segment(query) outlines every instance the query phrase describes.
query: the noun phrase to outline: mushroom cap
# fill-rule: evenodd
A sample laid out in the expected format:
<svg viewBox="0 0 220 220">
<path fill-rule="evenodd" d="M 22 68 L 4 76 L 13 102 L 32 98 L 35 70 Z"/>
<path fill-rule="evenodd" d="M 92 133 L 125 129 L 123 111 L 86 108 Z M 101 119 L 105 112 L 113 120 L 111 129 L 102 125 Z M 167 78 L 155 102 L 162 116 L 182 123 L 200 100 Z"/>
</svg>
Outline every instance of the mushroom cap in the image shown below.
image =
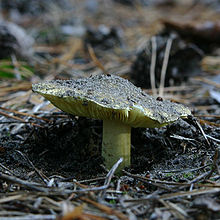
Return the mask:
<svg viewBox="0 0 220 220">
<path fill-rule="evenodd" d="M 75 115 L 105 120 L 117 120 L 134 127 L 160 127 L 168 124 L 176 120 L 181 117 L 186 117 L 191 114 L 189 109 L 180 104 L 173 103 L 169 101 L 158 101 L 153 97 L 148 95 L 140 89 L 127 80 L 115 75 L 97 75 L 92 77 L 73 80 L 60 80 L 48 81 L 32 85 L 32 90 L 40 94 L 50 101 L 54 105 L 65 112 Z"/>
</svg>

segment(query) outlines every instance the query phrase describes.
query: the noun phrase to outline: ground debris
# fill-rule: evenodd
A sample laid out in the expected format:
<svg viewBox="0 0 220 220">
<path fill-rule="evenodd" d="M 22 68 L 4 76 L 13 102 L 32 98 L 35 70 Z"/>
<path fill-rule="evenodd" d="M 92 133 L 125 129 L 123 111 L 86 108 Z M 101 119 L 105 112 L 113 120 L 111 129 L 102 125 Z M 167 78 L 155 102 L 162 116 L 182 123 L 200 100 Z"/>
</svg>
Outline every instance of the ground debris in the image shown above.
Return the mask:
<svg viewBox="0 0 220 220">
<path fill-rule="evenodd" d="M 219 71 L 219 24 L 218 1 L 171 1 L 167 0 L 151 1 L 140 0 L 134 1 L 104 1 L 100 0 L 64 1 L 47 1 L 13 0 L 0 3 L 2 19 L 15 23 L 25 29 L 26 33 L 34 39 L 35 45 L 29 44 L 31 52 L 26 62 L 14 49 L 7 59 L 0 60 L 0 218 L 5 220 L 54 219 L 64 220 L 77 219 L 105 220 L 110 219 L 136 220 L 141 219 L 159 220 L 190 219 L 220 219 L 220 203 L 219 199 L 220 187 L 220 167 L 219 146 L 220 142 Z M 48 80 L 79 79 L 104 73 L 118 75 L 129 80 L 139 81 L 142 87 L 147 88 L 146 92 L 154 95 L 157 100 L 163 101 L 167 99 L 187 105 L 193 111 L 194 119 L 179 120 L 169 126 L 159 129 L 134 128 L 132 132 L 132 164 L 123 171 L 122 175 L 114 175 L 119 162 L 109 171 L 104 167 L 101 152 L 102 125 L 100 121 L 68 115 L 59 111 L 47 101 L 31 91 L 31 84 Z M 8 48 L 16 46 L 21 49 L 24 42 L 4 38 Z M 142 55 L 141 66 L 134 66 L 141 50 Z M 158 47 L 155 51 L 155 40 Z"/>
</svg>

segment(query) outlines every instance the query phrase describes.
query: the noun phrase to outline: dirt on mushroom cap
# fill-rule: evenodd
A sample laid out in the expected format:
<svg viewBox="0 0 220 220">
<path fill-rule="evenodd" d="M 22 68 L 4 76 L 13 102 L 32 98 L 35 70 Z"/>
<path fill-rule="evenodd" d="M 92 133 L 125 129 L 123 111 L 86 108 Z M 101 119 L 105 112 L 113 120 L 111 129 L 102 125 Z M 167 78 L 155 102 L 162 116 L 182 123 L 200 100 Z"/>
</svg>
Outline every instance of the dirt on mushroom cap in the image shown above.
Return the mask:
<svg viewBox="0 0 220 220">
<path fill-rule="evenodd" d="M 100 75 L 74 80 L 58 80 L 43 82 L 44 83 L 33 84 L 32 90 L 40 94 L 49 100 L 57 107 L 64 111 L 75 115 L 93 118 L 119 120 L 134 127 L 160 127 L 176 120 L 181 117 L 185 117 L 191 114 L 190 110 L 185 106 L 167 101 L 158 101 L 153 97 L 146 94 L 140 89 L 127 80 L 115 75 Z"/>
</svg>

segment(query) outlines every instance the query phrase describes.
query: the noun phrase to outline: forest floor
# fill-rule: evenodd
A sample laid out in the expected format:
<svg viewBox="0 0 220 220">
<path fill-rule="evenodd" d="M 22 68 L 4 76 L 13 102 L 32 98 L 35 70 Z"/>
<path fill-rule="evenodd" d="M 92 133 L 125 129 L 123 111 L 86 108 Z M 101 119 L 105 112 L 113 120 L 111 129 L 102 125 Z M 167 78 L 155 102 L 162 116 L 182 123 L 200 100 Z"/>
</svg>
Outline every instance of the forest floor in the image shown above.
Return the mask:
<svg viewBox="0 0 220 220">
<path fill-rule="evenodd" d="M 0 28 L 0 191 L 0 219 L 60 219 L 64 220 L 79 219 L 103 220 L 108 219 L 149 219 L 153 220 L 182 219 L 220 219 L 220 129 L 219 125 L 220 119 L 220 48 L 220 4 L 216 1 L 108 1 L 94 0 L 18 1 L 14 0 L 1 3 L 2 21 Z M 102 130 L 102 121 L 69 115 L 56 108 L 45 99 L 31 90 L 32 83 L 55 79 L 75 79 L 103 73 L 115 74 L 127 79 L 151 95 L 162 97 L 188 106 L 192 112 L 193 118 L 179 120 L 163 128 L 132 128 L 131 166 L 123 170 L 121 175 L 115 175 L 116 164 L 110 171 L 105 168 L 101 154 Z M 166 75 L 164 83 L 159 82 L 163 71 Z M 155 76 L 155 89 L 150 80 L 151 76 Z"/>
</svg>

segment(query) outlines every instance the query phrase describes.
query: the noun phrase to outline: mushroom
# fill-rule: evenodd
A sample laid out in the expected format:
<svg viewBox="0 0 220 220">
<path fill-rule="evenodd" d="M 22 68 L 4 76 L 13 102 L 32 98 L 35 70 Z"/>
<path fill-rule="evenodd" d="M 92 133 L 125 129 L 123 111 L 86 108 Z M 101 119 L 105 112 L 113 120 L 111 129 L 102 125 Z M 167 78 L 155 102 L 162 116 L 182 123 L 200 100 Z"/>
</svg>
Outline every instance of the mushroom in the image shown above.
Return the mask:
<svg viewBox="0 0 220 220">
<path fill-rule="evenodd" d="M 65 112 L 78 116 L 81 116 L 103 120 L 102 155 L 105 161 L 105 166 L 109 169 L 121 157 L 123 157 L 123 162 L 120 166 L 121 169 L 130 165 L 131 133 L 131 127 L 143 127 L 152 128 L 164 126 L 175 121 L 179 118 L 184 118 L 191 114 L 190 110 L 182 105 L 158 99 L 148 95 L 140 89 L 127 80 L 115 75 L 106 75 L 98 75 L 75 80 L 60 80 L 48 81 L 32 85 L 32 91 L 38 93 L 46 98 L 54 105 Z"/>
</svg>

